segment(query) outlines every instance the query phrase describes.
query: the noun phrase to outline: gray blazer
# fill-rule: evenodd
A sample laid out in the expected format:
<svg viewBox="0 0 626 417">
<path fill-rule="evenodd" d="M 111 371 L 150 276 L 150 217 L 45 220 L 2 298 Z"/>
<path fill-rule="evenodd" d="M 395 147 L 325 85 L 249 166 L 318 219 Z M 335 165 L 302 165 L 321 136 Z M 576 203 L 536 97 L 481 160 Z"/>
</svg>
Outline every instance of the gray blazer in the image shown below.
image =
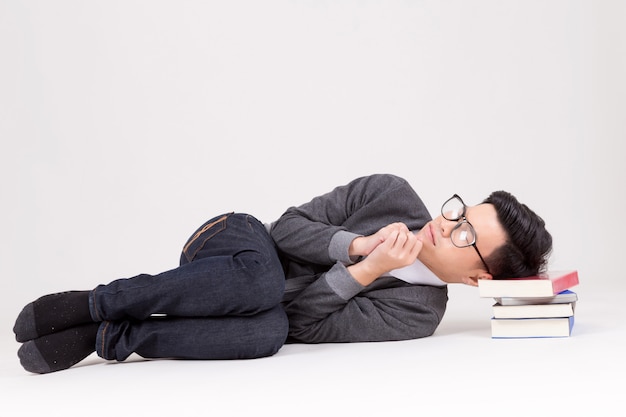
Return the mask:
<svg viewBox="0 0 626 417">
<path fill-rule="evenodd" d="M 270 225 L 270 233 L 277 246 L 286 275 L 286 290 L 283 302 L 290 324 L 288 343 L 366 342 L 414 339 L 431 335 L 442 320 L 448 299 L 446 286 L 413 285 L 391 277 L 381 277 L 368 286 L 360 285 L 345 268 L 358 260 L 348 257 L 349 244 L 355 237 L 374 233 L 384 226 L 394 222 L 403 222 L 412 230 L 420 230 L 431 218 L 423 202 L 404 179 L 388 174 L 376 174 L 356 179 L 298 207 L 291 207 L 276 221 Z"/>
</svg>

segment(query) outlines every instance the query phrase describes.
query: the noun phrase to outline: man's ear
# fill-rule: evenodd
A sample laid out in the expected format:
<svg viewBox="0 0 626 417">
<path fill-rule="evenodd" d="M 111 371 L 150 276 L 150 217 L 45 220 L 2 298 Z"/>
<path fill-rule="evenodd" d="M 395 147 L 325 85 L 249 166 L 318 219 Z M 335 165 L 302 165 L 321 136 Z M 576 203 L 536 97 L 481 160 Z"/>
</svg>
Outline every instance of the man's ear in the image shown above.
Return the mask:
<svg viewBox="0 0 626 417">
<path fill-rule="evenodd" d="M 489 280 L 493 278 L 491 274 L 482 271 L 475 276 L 465 276 L 462 278 L 462 282 L 467 285 L 474 286 L 478 286 L 478 280 L 481 279 Z"/>
</svg>

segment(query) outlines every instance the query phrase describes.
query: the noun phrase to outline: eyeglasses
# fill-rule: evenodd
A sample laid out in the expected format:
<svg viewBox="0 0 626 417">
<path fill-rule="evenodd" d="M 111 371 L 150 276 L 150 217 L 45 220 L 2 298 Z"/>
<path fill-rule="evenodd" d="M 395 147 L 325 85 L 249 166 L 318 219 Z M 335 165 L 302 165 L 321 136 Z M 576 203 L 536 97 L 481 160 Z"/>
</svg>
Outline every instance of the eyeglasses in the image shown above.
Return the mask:
<svg viewBox="0 0 626 417">
<path fill-rule="evenodd" d="M 443 204 L 441 209 L 441 213 L 444 219 L 458 222 L 452 230 L 450 236 L 452 242 L 456 247 L 461 248 L 472 246 L 480 258 L 488 273 L 490 273 L 487 265 L 484 259 L 480 253 L 476 245 L 476 232 L 474 228 L 465 217 L 467 207 L 459 195 L 455 194 Z"/>
</svg>

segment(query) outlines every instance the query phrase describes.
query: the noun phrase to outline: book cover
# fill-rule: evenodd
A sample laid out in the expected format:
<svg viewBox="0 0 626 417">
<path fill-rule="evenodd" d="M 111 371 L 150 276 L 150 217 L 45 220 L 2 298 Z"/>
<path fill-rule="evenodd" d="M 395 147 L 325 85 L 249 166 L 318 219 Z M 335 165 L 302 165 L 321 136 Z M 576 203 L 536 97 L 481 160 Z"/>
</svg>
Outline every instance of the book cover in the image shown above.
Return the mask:
<svg viewBox="0 0 626 417">
<path fill-rule="evenodd" d="M 574 315 L 563 318 L 529 318 L 507 319 L 500 319 L 492 318 L 491 322 L 492 338 L 541 338 L 564 337 L 570 337 L 574 324 Z"/>
<path fill-rule="evenodd" d="M 574 315 L 575 303 L 534 304 L 514 305 L 505 306 L 495 303 L 492 308 L 493 312 L 493 317 L 497 319 L 502 318 L 538 318 L 561 317 L 568 317 Z"/>
<path fill-rule="evenodd" d="M 547 304 L 570 303 L 575 303 L 578 299 L 577 293 L 570 290 L 565 290 L 555 295 L 547 297 L 498 297 L 494 298 L 495 302 L 501 305 L 506 306 L 533 304 Z"/>
<path fill-rule="evenodd" d="M 480 297 L 546 297 L 552 296 L 572 287 L 579 283 L 578 273 L 575 269 L 570 271 L 551 271 L 537 276 L 518 278 L 492 280 L 478 280 L 479 294 Z"/>
</svg>

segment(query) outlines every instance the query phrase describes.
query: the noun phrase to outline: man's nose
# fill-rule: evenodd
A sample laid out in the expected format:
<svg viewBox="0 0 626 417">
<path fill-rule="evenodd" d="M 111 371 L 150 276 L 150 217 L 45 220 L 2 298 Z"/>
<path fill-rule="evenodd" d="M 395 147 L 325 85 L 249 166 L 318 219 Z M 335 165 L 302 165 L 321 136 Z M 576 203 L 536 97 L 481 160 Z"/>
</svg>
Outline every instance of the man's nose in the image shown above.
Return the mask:
<svg viewBox="0 0 626 417">
<path fill-rule="evenodd" d="M 451 234 L 452 230 L 453 230 L 457 223 L 457 221 L 453 221 L 445 219 L 442 215 L 438 224 L 441 234 L 441 236 L 445 238 L 449 238 Z"/>
</svg>

